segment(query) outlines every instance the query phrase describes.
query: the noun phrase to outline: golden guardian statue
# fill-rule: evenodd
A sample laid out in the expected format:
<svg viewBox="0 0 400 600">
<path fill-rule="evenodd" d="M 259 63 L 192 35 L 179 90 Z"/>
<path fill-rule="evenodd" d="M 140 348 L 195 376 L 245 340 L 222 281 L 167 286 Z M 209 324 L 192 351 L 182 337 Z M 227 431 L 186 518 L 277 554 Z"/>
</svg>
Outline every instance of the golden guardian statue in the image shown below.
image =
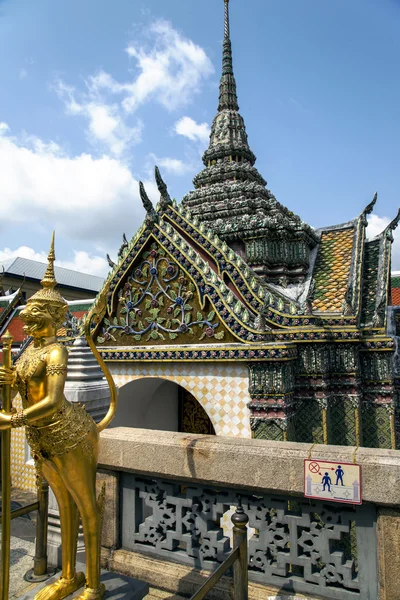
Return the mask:
<svg viewBox="0 0 400 600">
<path fill-rule="evenodd" d="M 25 324 L 24 332 L 33 338 L 33 342 L 21 356 L 12 368 L 0 367 L 0 386 L 11 386 L 14 392 L 19 392 L 22 400 L 23 411 L 0 412 L 0 430 L 25 426 L 27 439 L 32 451 L 38 476 L 46 479 L 54 493 L 58 503 L 60 514 L 62 546 L 62 576 L 55 582 L 48 585 L 35 595 L 35 600 L 59 600 L 85 586 L 78 598 L 82 600 L 95 600 L 103 598 L 105 591 L 104 585 L 100 583 L 100 557 L 102 514 L 102 501 L 96 497 L 96 474 L 99 444 L 99 431 L 105 428 L 114 416 L 116 405 L 116 390 L 111 376 L 98 352 L 90 335 L 91 320 L 98 318 L 102 303 L 100 297 L 87 317 L 85 331 L 89 345 L 102 366 L 111 389 L 111 400 L 108 412 L 101 423 L 96 424 L 81 405 L 71 403 L 64 397 L 64 386 L 67 373 L 68 351 L 57 339 L 56 332 L 65 319 L 67 304 L 55 287 L 54 264 L 54 232 L 47 266 L 41 289 L 30 298 L 20 315 Z M 82 521 L 86 551 L 86 576 L 81 572 L 76 572 L 76 557 L 79 515 Z"/>
</svg>

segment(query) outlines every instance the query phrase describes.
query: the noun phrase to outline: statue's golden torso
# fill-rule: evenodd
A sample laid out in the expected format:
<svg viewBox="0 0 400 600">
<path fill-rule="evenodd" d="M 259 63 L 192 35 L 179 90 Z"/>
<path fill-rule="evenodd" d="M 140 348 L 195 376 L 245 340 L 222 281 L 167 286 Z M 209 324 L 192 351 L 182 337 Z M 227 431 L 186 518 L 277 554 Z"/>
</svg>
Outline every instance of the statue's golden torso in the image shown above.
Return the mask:
<svg viewBox="0 0 400 600">
<path fill-rule="evenodd" d="M 50 416 L 39 419 L 32 425 L 26 427 L 27 440 L 31 448 L 36 465 L 40 469 L 41 461 L 65 454 L 80 444 L 85 446 L 84 450 L 89 454 L 92 449 L 92 443 L 86 438 L 91 431 L 97 437 L 96 425 L 83 406 L 69 403 L 62 392 L 58 399 L 57 411 Z M 43 400 L 47 394 L 48 377 L 67 372 L 67 356 L 66 349 L 60 344 L 56 342 L 43 347 L 34 347 L 32 344 L 16 362 L 16 386 L 21 396 L 23 407 L 27 408 Z M 48 364 L 48 359 L 53 353 L 60 355 L 57 364 Z"/>
<path fill-rule="evenodd" d="M 60 343 L 56 342 L 44 347 L 35 347 L 32 343 L 17 361 L 15 365 L 16 369 L 16 386 L 20 394 L 22 400 L 23 408 L 27 408 L 46 398 L 47 388 L 46 390 L 47 377 L 47 359 L 53 351 L 61 351 L 62 347 Z M 66 371 L 68 362 L 64 360 L 60 362 L 59 368 Z M 44 418 L 39 421 L 43 424 L 50 419 Z M 63 400 L 67 402 L 64 396 Z"/>
</svg>

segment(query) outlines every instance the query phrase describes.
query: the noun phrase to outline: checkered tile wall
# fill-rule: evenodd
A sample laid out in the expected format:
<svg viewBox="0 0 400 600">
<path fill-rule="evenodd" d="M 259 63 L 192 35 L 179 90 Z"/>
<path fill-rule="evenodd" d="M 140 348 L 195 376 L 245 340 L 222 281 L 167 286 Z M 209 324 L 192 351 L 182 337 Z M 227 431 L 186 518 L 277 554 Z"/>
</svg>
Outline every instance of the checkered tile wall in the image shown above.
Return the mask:
<svg viewBox="0 0 400 600">
<path fill-rule="evenodd" d="M 189 391 L 203 407 L 211 420 L 217 435 L 251 438 L 250 421 L 250 412 L 247 406 L 251 399 L 248 390 L 248 369 L 246 364 L 240 363 L 235 364 L 227 363 L 182 363 L 166 362 L 149 364 L 137 363 L 110 363 L 109 367 L 117 386 L 121 387 L 132 381 L 147 377 L 157 377 L 175 382 Z"/>
<path fill-rule="evenodd" d="M 17 428 L 11 430 L 11 480 L 12 486 L 24 490 L 35 492 L 36 491 L 36 487 L 35 478 L 36 480 L 35 470 L 32 459 L 28 461 L 29 457 L 29 452 L 26 441 L 25 432 L 25 428 Z M 13 406 L 18 410 L 22 410 L 22 404 L 20 396 L 18 394 L 13 401 Z"/>
</svg>

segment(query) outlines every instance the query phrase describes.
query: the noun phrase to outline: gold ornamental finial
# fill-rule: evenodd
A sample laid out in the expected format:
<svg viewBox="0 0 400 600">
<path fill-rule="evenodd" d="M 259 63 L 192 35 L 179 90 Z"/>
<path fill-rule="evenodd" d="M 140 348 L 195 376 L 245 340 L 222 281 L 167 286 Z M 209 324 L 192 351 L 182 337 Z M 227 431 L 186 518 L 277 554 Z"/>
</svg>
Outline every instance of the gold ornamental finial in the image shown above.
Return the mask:
<svg viewBox="0 0 400 600">
<path fill-rule="evenodd" d="M 55 232 L 53 231 L 52 235 L 51 244 L 48 256 L 48 264 L 47 269 L 43 278 L 41 282 L 43 288 L 54 288 L 56 285 L 56 281 L 54 272 L 54 268 L 55 254 L 54 248 Z"/>
<path fill-rule="evenodd" d="M 5 333 L 3 335 L 1 339 L 3 346 L 4 349 L 10 349 L 12 344 L 13 338 L 8 329 L 7 329 Z"/>
<path fill-rule="evenodd" d="M 28 304 L 34 301 L 44 301 L 55 306 L 67 308 L 67 302 L 55 288 L 57 284 L 55 277 L 54 268 L 55 255 L 54 246 L 55 233 L 53 231 L 50 249 L 48 256 L 48 265 L 44 276 L 41 282 L 42 286 L 42 289 L 35 293 L 32 297 L 28 299 L 27 304 Z"/>
</svg>

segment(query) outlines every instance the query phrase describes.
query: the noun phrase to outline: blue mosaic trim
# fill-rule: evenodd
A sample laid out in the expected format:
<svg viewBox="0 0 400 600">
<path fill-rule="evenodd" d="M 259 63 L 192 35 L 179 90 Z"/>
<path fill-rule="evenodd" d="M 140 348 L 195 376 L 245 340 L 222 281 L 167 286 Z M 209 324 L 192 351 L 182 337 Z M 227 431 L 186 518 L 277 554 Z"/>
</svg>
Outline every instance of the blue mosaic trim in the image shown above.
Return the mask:
<svg viewBox="0 0 400 600">
<path fill-rule="evenodd" d="M 184 350 L 165 348 L 158 348 L 154 350 L 130 350 L 122 351 L 119 349 L 111 349 L 98 348 L 104 360 L 109 361 L 173 361 L 214 360 L 235 361 L 280 361 L 284 360 L 288 361 L 297 359 L 297 351 L 296 347 L 288 347 L 286 348 L 256 348 L 236 349 L 206 348 L 208 349 L 195 348 L 188 350 Z"/>
<path fill-rule="evenodd" d="M 394 351 L 395 347 L 395 343 L 393 339 L 389 338 L 390 339 L 376 340 L 369 340 L 365 341 L 361 350 L 381 350 Z"/>
<path fill-rule="evenodd" d="M 346 340 L 350 341 L 354 340 L 357 341 L 361 338 L 362 334 L 359 330 L 349 331 L 303 331 L 298 331 L 282 332 L 275 333 L 274 338 L 280 341 L 312 342 L 317 341 L 335 341 Z"/>
</svg>

